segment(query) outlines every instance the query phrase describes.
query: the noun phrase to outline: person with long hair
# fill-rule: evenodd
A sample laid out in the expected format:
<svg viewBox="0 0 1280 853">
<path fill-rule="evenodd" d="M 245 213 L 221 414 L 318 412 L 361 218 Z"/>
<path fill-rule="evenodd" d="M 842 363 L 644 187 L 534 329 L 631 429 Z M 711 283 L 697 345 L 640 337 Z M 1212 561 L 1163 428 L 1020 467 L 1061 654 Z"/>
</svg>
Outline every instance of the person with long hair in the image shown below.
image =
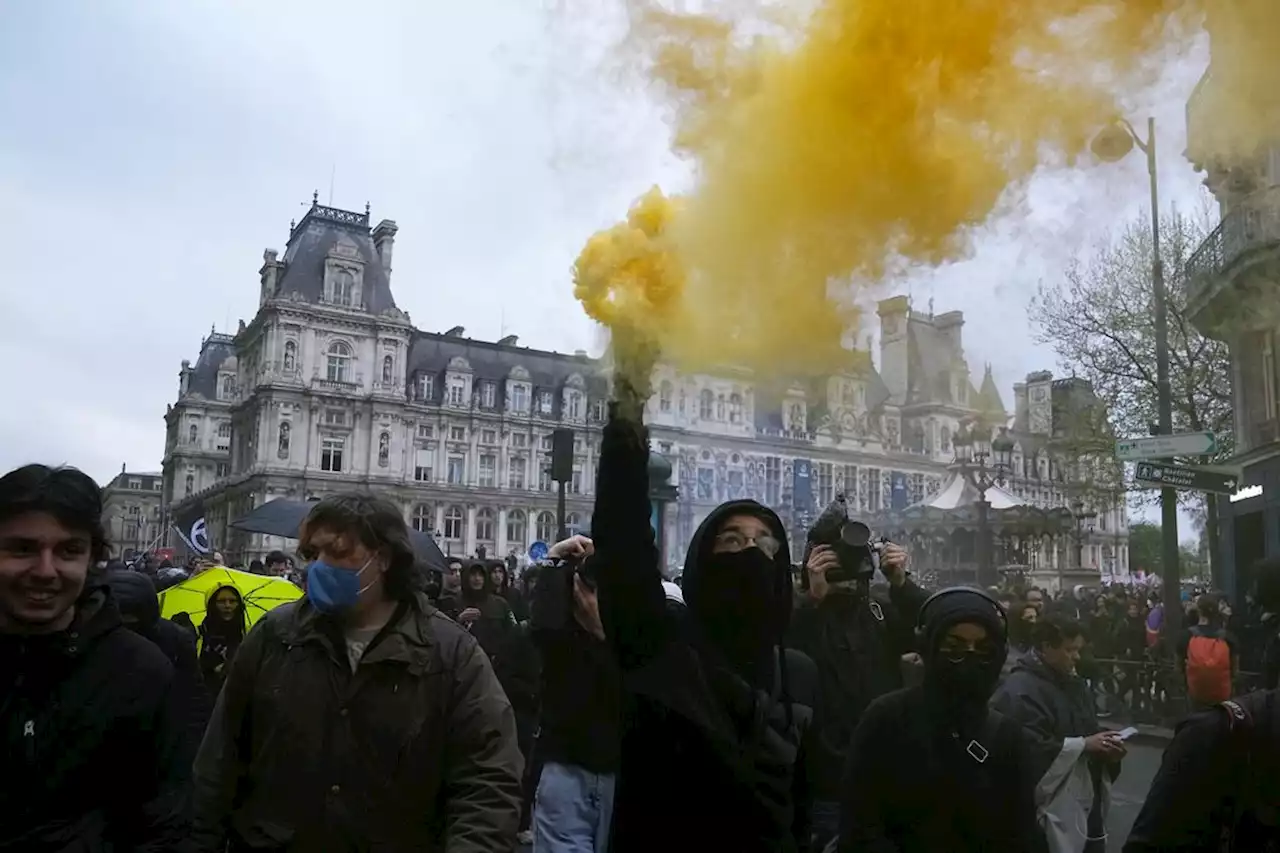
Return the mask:
<svg viewBox="0 0 1280 853">
<path fill-rule="evenodd" d="M 200 650 L 199 659 L 201 674 L 208 689 L 215 694 L 220 690 L 229 666 L 241 644 L 247 631 L 247 619 L 242 598 L 238 590 L 229 584 L 212 589 L 206 599 L 206 615 L 198 630 Z"/>
</svg>

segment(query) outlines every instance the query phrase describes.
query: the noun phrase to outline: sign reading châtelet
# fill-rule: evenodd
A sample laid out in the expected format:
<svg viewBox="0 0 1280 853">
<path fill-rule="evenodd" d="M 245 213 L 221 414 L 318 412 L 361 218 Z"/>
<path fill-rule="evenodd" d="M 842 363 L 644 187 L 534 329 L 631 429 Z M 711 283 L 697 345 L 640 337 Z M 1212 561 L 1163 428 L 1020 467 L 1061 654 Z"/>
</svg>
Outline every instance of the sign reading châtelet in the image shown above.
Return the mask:
<svg viewBox="0 0 1280 853">
<path fill-rule="evenodd" d="M 1116 455 L 1119 460 L 1132 461 L 1180 456 L 1214 455 L 1218 450 L 1215 436 L 1209 432 L 1196 432 L 1171 435 L 1162 435 L 1118 440 L 1116 444 Z"/>
<path fill-rule="evenodd" d="M 1160 463 L 1138 462 L 1135 471 L 1135 480 L 1141 485 L 1156 487 L 1168 487 L 1230 495 L 1235 493 L 1239 482 L 1237 477 L 1229 474 L 1187 466 Z"/>
</svg>

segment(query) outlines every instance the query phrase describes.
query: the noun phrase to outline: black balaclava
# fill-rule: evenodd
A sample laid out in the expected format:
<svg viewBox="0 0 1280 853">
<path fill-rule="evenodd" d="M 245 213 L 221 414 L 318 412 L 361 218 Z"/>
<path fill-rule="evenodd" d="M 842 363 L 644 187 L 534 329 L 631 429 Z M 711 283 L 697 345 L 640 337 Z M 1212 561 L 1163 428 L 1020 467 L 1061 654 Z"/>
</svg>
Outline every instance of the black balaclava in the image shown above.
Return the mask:
<svg viewBox="0 0 1280 853">
<path fill-rule="evenodd" d="M 695 570 L 686 562 L 684 594 L 689 613 L 702 639 L 723 655 L 734 669 L 752 681 L 772 678 L 771 654 L 785 632 L 791 605 L 791 588 L 785 531 L 767 508 L 750 501 L 740 501 L 723 505 L 705 520 L 695 537 L 698 546 Z M 715 535 L 723 521 L 735 515 L 753 515 L 769 525 L 780 544 L 780 553 L 772 558 L 756 546 L 734 553 L 715 553 L 713 546 Z"/>
<path fill-rule="evenodd" d="M 997 604 L 980 592 L 964 588 L 957 588 L 936 595 L 921 612 L 923 634 L 920 645 L 925 665 L 924 688 L 930 695 L 931 705 L 952 723 L 962 726 L 985 718 L 986 706 L 997 685 L 1007 652 L 1007 632 L 1004 618 Z M 988 656 L 968 651 L 959 662 L 949 661 L 940 654 L 939 647 L 950 628 L 961 623 L 978 624 L 986 629 L 992 650 Z"/>
</svg>

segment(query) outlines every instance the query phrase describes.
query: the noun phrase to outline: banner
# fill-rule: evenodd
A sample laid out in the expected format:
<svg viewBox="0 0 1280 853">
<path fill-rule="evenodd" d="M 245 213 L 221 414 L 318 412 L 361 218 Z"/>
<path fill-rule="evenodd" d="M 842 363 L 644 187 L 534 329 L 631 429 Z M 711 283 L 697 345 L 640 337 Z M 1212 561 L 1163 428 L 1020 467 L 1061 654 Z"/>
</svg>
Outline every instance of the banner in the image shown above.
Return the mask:
<svg viewBox="0 0 1280 853">
<path fill-rule="evenodd" d="M 806 459 L 796 459 L 794 463 L 792 496 L 794 510 L 799 513 L 812 513 L 814 509 L 811 476 L 811 461 Z"/>
<path fill-rule="evenodd" d="M 906 473 L 893 470 L 890 474 L 891 490 L 891 508 L 895 511 L 905 509 L 909 504 L 908 478 Z"/>
</svg>

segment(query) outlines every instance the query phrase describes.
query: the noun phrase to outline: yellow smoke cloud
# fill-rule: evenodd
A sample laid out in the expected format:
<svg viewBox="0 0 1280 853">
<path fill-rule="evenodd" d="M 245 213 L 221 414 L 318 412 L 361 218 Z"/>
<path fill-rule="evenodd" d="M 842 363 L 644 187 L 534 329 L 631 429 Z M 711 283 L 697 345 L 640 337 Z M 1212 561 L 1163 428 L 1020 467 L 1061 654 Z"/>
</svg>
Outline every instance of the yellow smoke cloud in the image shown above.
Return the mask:
<svg viewBox="0 0 1280 853">
<path fill-rule="evenodd" d="M 1072 163 L 1099 128 L 1118 113 L 1117 93 L 1154 79 L 1151 50 L 1181 41 L 1200 24 L 1195 4 L 1185 0 L 815 0 L 804 10 L 760 2 L 721 2 L 717 13 L 670 12 L 653 0 L 624 0 L 631 23 L 625 46 L 675 109 L 674 147 L 695 165 L 695 185 L 676 207 L 656 189 L 639 201 L 624 224 L 591 237 L 575 268 L 575 291 L 590 316 L 612 328 L 614 339 L 649 340 L 680 365 L 694 369 L 733 362 L 773 376 L 831 372 L 846 355 L 840 340 L 856 319 L 840 291 L 885 280 L 912 264 L 936 265 L 965 255 L 970 232 L 1018 196 L 1016 190 L 1042 163 Z"/>
</svg>

